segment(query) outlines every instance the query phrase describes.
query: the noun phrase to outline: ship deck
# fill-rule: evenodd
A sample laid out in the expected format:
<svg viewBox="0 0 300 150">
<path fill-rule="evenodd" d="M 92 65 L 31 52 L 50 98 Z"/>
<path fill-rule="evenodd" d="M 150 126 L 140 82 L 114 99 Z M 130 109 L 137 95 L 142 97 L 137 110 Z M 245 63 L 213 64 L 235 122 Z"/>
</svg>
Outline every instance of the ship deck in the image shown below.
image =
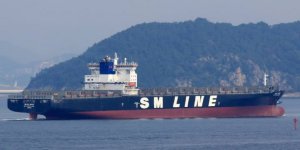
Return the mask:
<svg viewBox="0 0 300 150">
<path fill-rule="evenodd" d="M 270 87 L 262 86 L 260 87 L 234 87 L 228 88 L 230 87 L 207 88 L 183 87 L 175 88 L 156 88 L 140 89 L 138 95 L 126 95 L 122 94 L 122 91 L 110 91 L 88 90 L 79 90 L 61 91 L 39 90 L 26 90 L 19 94 L 9 95 L 9 99 L 53 99 L 51 100 L 60 99 L 65 99 L 88 98 L 109 98 L 125 96 L 171 96 L 178 95 L 176 96 L 185 95 L 201 95 L 228 94 L 226 95 L 235 94 L 249 94 L 266 93 L 270 93 L 275 91 L 279 91 L 279 88 L 275 87 Z"/>
</svg>

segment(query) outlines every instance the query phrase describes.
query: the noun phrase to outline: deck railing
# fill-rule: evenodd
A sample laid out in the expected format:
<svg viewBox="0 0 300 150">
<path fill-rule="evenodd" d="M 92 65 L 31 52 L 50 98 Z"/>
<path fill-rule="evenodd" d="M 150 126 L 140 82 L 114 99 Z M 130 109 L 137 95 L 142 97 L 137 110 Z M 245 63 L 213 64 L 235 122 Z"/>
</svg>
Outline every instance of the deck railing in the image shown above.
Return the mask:
<svg viewBox="0 0 300 150">
<path fill-rule="evenodd" d="M 177 88 L 155 88 L 143 89 L 139 91 L 139 95 L 203 95 L 222 94 L 242 94 L 261 93 L 269 93 L 279 89 L 274 87 L 269 87 L 263 86 L 259 87 L 255 86 L 257 87 L 227 87 L 207 88 L 195 88 L 191 87 Z"/>
<path fill-rule="evenodd" d="M 181 87 L 179 88 L 155 88 L 143 89 L 139 90 L 138 95 L 141 96 L 172 96 L 177 95 L 175 96 L 182 95 L 202 95 L 225 94 L 242 94 L 265 93 L 270 93 L 280 89 L 277 87 L 270 87 L 263 86 L 259 87 L 230 87 L 206 88 Z M 22 93 L 11 95 L 9 95 L 9 99 L 50 99 L 55 100 L 66 99 L 89 98 L 103 98 L 118 97 L 123 96 L 122 91 L 110 91 L 88 90 L 82 90 L 80 91 L 62 91 L 58 92 L 52 91 L 23 91 Z"/>
</svg>

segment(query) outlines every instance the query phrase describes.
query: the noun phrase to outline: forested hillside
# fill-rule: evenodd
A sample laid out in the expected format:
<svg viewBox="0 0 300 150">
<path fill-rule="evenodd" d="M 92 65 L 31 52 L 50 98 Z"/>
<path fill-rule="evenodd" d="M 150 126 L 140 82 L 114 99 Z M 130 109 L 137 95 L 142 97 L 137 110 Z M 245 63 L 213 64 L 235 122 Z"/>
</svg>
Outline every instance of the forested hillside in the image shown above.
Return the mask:
<svg viewBox="0 0 300 150">
<path fill-rule="evenodd" d="M 99 42 L 88 48 L 86 52 L 77 57 L 44 70 L 39 73 L 33 78 L 28 86 L 29 89 L 80 89 L 82 86 L 83 76 L 89 72 L 87 68 L 87 63 L 98 61 L 106 55 L 112 55 L 115 51 L 121 57 L 136 61 L 139 65 L 138 71 L 139 87 L 202 86 L 213 86 L 252 85 L 258 85 L 262 83 L 263 73 L 268 73 L 271 77 L 272 84 L 278 84 L 283 88 L 287 90 L 296 91 L 300 91 L 300 22 L 274 25 L 271 26 L 262 22 L 254 24 L 243 24 L 236 26 L 226 23 L 212 23 L 204 19 L 199 19 L 192 21 L 169 23 L 150 23 L 140 24 L 118 33 L 104 40 Z"/>
</svg>

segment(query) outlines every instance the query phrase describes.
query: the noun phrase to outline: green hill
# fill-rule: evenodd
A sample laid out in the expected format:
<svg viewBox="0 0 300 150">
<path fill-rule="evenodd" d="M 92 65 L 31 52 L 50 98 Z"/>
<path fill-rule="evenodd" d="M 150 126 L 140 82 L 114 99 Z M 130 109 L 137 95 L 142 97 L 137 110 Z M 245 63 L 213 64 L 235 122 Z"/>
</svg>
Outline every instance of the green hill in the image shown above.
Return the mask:
<svg viewBox="0 0 300 150">
<path fill-rule="evenodd" d="M 300 91 L 300 22 L 274 25 L 271 26 L 262 22 L 255 24 L 243 24 L 236 26 L 226 23 L 212 23 L 204 19 L 196 19 L 195 21 L 191 21 L 171 23 L 150 23 L 140 24 L 118 33 L 88 48 L 86 52 L 77 57 L 44 70 L 39 73 L 33 78 L 28 86 L 28 89 L 80 89 L 82 86 L 83 76 L 88 73 L 87 63 L 100 60 L 103 56 L 108 55 L 112 56 L 114 52 L 118 53 L 120 57 L 126 57 L 130 60 L 138 61 L 139 66 L 138 70 L 139 86 L 144 87 L 195 86 L 228 86 L 233 85 L 236 81 L 236 72 L 240 72 L 244 85 L 257 85 L 261 84 L 264 71 L 270 75 L 273 84 L 278 84 L 285 90 Z"/>
</svg>

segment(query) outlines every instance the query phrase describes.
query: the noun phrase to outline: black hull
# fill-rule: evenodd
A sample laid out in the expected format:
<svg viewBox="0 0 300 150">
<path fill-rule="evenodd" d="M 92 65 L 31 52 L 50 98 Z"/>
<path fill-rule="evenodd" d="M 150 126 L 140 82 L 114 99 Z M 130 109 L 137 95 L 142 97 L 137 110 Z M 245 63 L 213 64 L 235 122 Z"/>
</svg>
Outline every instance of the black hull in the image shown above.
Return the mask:
<svg viewBox="0 0 300 150">
<path fill-rule="evenodd" d="M 225 94 L 203 95 L 189 95 L 167 96 L 126 96 L 98 98 L 67 98 L 55 100 L 47 99 L 8 99 L 8 108 L 13 111 L 20 112 L 30 113 L 32 118 L 35 118 L 37 114 L 44 115 L 48 119 L 130 119 L 177 118 L 185 118 L 230 117 L 275 117 L 282 116 L 284 112 L 283 108 L 276 106 L 280 97 L 283 95 L 283 91 L 276 91 L 269 93 L 237 94 Z"/>
</svg>

